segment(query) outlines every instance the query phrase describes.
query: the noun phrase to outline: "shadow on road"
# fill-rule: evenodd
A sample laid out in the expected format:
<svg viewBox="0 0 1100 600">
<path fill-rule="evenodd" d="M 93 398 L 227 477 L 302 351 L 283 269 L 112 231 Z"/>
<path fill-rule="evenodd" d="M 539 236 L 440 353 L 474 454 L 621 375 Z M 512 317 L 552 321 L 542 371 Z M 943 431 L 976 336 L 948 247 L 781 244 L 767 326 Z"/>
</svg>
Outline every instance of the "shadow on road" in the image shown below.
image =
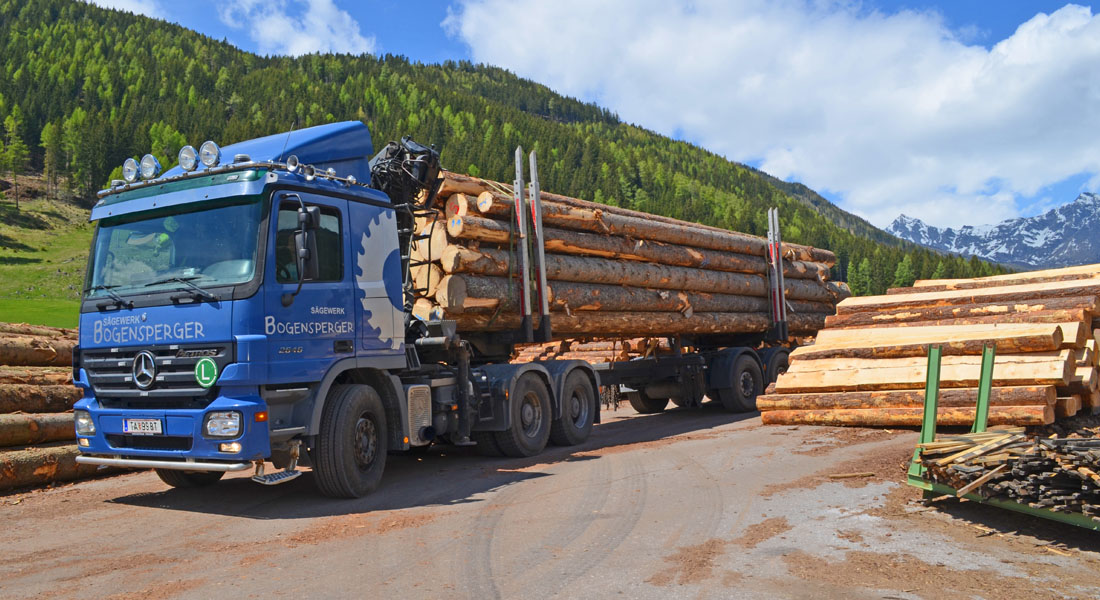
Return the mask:
<svg viewBox="0 0 1100 600">
<path fill-rule="evenodd" d="M 482 457 L 472 448 L 438 446 L 419 453 L 392 454 L 388 457 L 386 471 L 378 491 L 364 498 L 347 500 L 330 499 L 319 495 L 314 486 L 312 473 L 308 471 L 296 480 L 266 489 L 243 476 L 228 478 L 209 489 L 167 489 L 162 492 L 134 494 L 115 498 L 108 501 L 133 506 L 235 516 L 254 519 L 282 519 L 309 518 L 431 506 L 444 506 L 483 501 L 481 495 L 525 480 L 554 476 L 532 467 L 568 462 L 605 460 L 603 453 L 611 453 L 689 433 L 704 433 L 709 429 L 755 417 L 758 413 L 730 414 L 713 405 L 707 405 L 700 409 L 674 409 L 660 414 L 630 416 L 595 426 L 587 443 L 571 447 L 549 447 L 537 457 L 516 459 Z"/>
<path fill-rule="evenodd" d="M 1100 542 L 1095 531 L 1035 516 L 1028 515 L 993 506 L 947 498 L 934 501 L 933 505 L 940 511 L 958 520 L 969 523 L 977 528 L 981 528 L 985 533 L 978 533 L 979 537 L 986 535 L 999 535 L 1028 536 L 1036 539 L 1035 546 L 1049 546 L 1053 557 L 1066 548 L 1082 551 L 1100 552 Z"/>
</svg>

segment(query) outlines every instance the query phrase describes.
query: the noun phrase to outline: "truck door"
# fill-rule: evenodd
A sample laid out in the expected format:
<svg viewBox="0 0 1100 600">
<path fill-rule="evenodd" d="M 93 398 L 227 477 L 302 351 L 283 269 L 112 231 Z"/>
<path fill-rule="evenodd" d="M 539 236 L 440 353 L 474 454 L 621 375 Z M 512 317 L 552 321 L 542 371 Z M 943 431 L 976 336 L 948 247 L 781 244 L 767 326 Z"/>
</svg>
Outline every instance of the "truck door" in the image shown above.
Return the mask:
<svg viewBox="0 0 1100 600">
<path fill-rule="evenodd" d="M 313 194 L 276 192 L 265 270 L 264 327 L 270 350 L 270 365 L 269 382 L 297 382 L 318 380 L 336 360 L 355 356 L 355 335 L 351 264 L 347 258 L 349 250 L 348 201 Z M 305 282 L 290 306 L 283 306 L 283 295 L 295 293 L 298 282 L 297 266 L 294 257 L 294 233 L 298 226 L 297 212 L 302 203 L 320 208 L 321 220 L 315 233 L 319 265 L 318 279 Z"/>
</svg>

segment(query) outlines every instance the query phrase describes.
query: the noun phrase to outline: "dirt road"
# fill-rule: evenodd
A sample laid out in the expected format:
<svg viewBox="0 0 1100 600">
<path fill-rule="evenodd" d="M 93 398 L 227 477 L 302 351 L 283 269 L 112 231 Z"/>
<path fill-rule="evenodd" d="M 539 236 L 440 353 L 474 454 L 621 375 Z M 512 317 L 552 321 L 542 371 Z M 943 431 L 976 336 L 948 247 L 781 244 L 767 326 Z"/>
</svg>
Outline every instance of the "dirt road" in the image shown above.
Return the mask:
<svg viewBox="0 0 1100 600">
<path fill-rule="evenodd" d="M 282 486 L 264 489 L 238 474 L 207 490 L 169 490 L 150 472 L 128 474 L 42 491 L 0 496 L 0 597 L 5 598 L 601 598 L 1095 598 L 1100 597 L 1100 535 L 967 503 L 948 501 L 926 508 L 903 482 L 903 465 L 916 441 L 916 432 L 760 426 L 759 417 L 740 417 L 709 409 L 636 417 L 628 406 L 606 416 L 586 445 L 572 449 L 552 448 L 535 460 L 485 459 L 464 451 L 435 450 L 421 457 L 391 456 L 382 490 L 366 499 L 339 502 L 316 496 L 309 474 Z M 833 479 L 830 475 L 872 471 L 873 477 Z"/>
</svg>

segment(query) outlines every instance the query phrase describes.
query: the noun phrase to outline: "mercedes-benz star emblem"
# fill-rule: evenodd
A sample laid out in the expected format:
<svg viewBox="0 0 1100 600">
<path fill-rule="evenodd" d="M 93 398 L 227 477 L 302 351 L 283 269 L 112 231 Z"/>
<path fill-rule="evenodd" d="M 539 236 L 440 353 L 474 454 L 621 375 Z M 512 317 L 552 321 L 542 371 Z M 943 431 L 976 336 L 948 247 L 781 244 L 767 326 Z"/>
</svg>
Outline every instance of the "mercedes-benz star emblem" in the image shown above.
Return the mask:
<svg viewBox="0 0 1100 600">
<path fill-rule="evenodd" d="M 133 380 L 136 386 L 141 389 L 149 389 L 154 384 L 156 373 L 155 355 L 149 351 L 141 351 L 134 357 L 132 368 L 132 374 Z"/>
</svg>

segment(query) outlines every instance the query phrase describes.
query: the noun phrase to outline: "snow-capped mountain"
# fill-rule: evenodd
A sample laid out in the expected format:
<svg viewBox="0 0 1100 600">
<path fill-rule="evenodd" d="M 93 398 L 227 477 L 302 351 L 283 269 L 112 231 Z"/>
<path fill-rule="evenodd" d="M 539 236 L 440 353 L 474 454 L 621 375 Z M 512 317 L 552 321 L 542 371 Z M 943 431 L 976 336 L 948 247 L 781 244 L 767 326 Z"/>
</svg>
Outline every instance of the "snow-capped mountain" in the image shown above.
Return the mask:
<svg viewBox="0 0 1100 600">
<path fill-rule="evenodd" d="M 1058 267 L 1100 262 L 1100 193 L 1082 193 L 1075 201 L 1034 217 L 1011 219 L 994 225 L 966 226 L 957 229 L 932 227 L 917 219 L 901 215 L 885 230 L 901 238 L 939 250 L 970 256 L 975 256 L 995 262 L 1034 268 Z"/>
</svg>

